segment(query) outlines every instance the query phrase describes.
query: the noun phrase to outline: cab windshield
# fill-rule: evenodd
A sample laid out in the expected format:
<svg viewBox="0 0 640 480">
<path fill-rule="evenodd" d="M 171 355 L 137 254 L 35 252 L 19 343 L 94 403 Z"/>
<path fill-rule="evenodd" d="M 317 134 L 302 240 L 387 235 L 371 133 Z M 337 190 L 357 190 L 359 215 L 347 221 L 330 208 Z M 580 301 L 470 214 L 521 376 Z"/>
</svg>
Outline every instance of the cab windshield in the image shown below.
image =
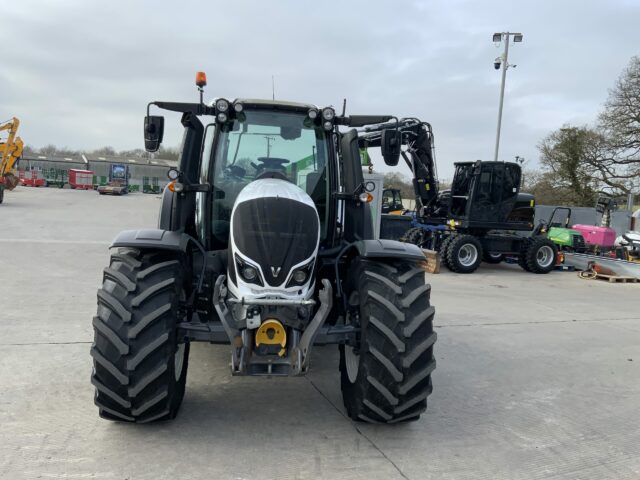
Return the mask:
<svg viewBox="0 0 640 480">
<path fill-rule="evenodd" d="M 310 195 L 316 205 L 321 220 L 321 235 L 324 239 L 326 228 L 326 205 L 328 196 L 326 134 L 322 127 L 312 123 L 306 114 L 302 113 L 262 110 L 245 110 L 237 118 L 221 127 L 218 134 L 213 166 L 213 180 L 212 233 L 214 240 L 214 248 L 226 248 L 228 243 L 229 224 L 234 203 L 242 188 L 257 178 L 268 176 L 285 179 L 295 184 Z"/>
</svg>

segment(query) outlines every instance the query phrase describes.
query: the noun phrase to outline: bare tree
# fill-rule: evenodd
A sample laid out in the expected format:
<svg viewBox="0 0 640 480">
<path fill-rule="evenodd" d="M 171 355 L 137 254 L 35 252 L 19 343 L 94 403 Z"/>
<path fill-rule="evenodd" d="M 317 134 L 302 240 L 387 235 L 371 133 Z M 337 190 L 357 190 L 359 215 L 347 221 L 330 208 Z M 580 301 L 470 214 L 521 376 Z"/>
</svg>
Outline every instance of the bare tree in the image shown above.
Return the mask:
<svg viewBox="0 0 640 480">
<path fill-rule="evenodd" d="M 637 178 L 640 174 L 640 57 L 636 56 L 631 58 L 629 64 L 622 73 L 611 90 L 603 111 L 599 117 L 599 124 L 602 131 L 607 140 L 607 149 L 603 153 L 598 167 L 604 181 L 613 188 L 628 192 L 634 187 L 638 187 Z"/>
</svg>

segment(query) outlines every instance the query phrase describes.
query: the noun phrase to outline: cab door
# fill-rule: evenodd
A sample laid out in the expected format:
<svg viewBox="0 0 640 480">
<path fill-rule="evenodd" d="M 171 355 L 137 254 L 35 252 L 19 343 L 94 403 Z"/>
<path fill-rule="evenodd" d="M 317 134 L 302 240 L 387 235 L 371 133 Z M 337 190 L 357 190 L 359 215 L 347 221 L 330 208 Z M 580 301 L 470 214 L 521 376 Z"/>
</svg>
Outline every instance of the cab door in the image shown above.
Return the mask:
<svg viewBox="0 0 640 480">
<path fill-rule="evenodd" d="M 481 164 L 481 168 L 475 180 L 472 203 L 469 209 L 469 221 L 487 223 L 499 222 L 502 191 L 500 187 L 502 181 L 504 170 L 504 164 L 491 162 Z"/>
<path fill-rule="evenodd" d="M 507 222 L 509 215 L 515 206 L 519 189 L 521 174 L 520 167 L 515 164 L 490 162 L 482 164 L 481 169 L 476 180 L 473 203 L 470 209 L 470 221 L 481 222 L 489 224 L 499 224 Z"/>
</svg>

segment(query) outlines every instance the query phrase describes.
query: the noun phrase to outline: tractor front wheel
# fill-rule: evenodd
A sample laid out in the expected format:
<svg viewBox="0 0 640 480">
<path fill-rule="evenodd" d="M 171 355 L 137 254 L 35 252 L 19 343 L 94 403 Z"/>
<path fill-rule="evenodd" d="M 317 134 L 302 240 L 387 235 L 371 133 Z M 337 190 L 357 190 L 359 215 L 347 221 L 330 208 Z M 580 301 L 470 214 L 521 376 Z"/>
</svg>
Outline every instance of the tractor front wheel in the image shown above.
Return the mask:
<svg viewBox="0 0 640 480">
<path fill-rule="evenodd" d="M 404 262 L 385 263 L 366 260 L 357 260 L 351 271 L 349 302 L 351 310 L 349 321 L 361 326 L 359 345 L 340 345 L 341 387 L 346 410 L 351 419 L 373 423 L 394 423 L 417 419 L 426 409 L 428 396 L 432 391 L 431 374 L 437 364 L 432 353 L 437 334 L 433 331 L 434 308 L 430 304 L 430 285 L 426 282 L 424 270 L 415 264 Z"/>
<path fill-rule="evenodd" d="M 93 373 L 90 381 L 95 387 L 95 401 L 101 417 L 111 420 L 143 423 L 174 418 L 180 406 L 184 394 L 190 344 L 178 342 L 176 325 L 184 315 L 183 303 L 186 298 L 183 269 L 179 259 L 163 252 L 146 253 L 131 249 L 121 249 L 118 253 L 112 254 L 110 264 L 104 271 L 103 286 L 98 291 L 98 304 L 97 315 L 93 318 L 94 342 L 90 350 L 93 361 Z"/>
</svg>

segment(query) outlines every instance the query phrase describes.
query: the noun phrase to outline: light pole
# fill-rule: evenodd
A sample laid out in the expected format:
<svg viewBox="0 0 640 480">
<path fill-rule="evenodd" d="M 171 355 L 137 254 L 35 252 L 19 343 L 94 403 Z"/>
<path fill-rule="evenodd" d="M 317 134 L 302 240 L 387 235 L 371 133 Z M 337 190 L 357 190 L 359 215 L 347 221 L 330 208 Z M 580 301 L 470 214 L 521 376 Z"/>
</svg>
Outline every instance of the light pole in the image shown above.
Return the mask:
<svg viewBox="0 0 640 480">
<path fill-rule="evenodd" d="M 504 51 L 502 55 L 494 60 L 494 68 L 497 70 L 502 68 L 502 72 L 500 96 L 495 148 L 494 157 L 494 161 L 498 161 L 498 157 L 500 137 L 502 116 L 504 95 L 506 76 L 507 69 L 510 67 L 516 67 L 516 65 L 510 65 L 508 62 L 508 55 L 510 38 L 513 37 L 514 42 L 522 42 L 523 37 L 522 33 L 505 32 L 493 33 L 493 43 L 500 43 L 504 38 Z"/>
</svg>

